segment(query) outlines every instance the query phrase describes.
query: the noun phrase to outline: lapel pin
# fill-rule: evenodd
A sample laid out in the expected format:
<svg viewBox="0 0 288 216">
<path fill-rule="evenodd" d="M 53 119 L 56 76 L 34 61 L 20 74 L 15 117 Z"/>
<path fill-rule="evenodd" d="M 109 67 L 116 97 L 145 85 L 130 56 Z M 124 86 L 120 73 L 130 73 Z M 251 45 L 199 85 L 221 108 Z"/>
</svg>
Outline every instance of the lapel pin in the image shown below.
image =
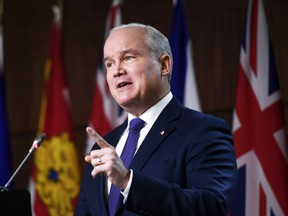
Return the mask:
<svg viewBox="0 0 288 216">
<path fill-rule="evenodd" d="M 162 131 L 160 133 L 161 135 L 165 135 L 163 134 L 166 132 Z"/>
</svg>

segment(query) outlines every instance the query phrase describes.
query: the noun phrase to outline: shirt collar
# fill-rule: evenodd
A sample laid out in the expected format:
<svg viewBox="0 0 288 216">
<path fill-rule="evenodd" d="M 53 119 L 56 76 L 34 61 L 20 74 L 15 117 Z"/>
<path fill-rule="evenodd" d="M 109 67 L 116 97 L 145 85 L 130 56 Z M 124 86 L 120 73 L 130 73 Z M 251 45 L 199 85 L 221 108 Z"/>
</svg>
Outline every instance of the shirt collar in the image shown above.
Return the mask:
<svg viewBox="0 0 288 216">
<path fill-rule="evenodd" d="M 140 118 L 148 124 L 148 123 L 153 125 L 157 118 L 165 107 L 166 107 L 168 103 L 172 100 L 173 96 L 171 92 L 170 91 L 167 95 L 150 108 L 143 113 L 139 118 Z M 129 126 L 129 122 L 134 118 L 136 118 L 135 116 L 129 113 L 128 114 L 128 124 Z"/>
</svg>

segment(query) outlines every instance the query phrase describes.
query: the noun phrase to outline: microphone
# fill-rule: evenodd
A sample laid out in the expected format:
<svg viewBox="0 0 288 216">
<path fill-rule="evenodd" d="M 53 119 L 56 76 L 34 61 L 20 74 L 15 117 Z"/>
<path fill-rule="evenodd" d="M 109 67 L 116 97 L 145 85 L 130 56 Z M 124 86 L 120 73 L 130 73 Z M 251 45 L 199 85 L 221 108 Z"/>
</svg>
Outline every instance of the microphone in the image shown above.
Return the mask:
<svg viewBox="0 0 288 216">
<path fill-rule="evenodd" d="M 10 184 L 23 165 L 32 153 L 33 152 L 39 148 L 44 140 L 46 139 L 46 135 L 43 133 L 41 134 L 36 138 L 34 140 L 32 144 L 31 148 L 30 148 L 28 153 L 24 159 L 18 167 L 11 177 L 5 185 L 6 186 L 2 187 L 1 192 L 6 191 L 8 191 L 8 188 Z"/>
</svg>

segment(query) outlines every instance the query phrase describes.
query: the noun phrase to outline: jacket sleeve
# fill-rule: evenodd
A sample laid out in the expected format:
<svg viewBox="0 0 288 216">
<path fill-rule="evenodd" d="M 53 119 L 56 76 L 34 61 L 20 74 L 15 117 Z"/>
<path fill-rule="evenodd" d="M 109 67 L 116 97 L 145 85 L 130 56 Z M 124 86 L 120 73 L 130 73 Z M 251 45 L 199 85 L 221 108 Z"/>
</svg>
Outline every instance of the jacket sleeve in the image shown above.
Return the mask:
<svg viewBox="0 0 288 216">
<path fill-rule="evenodd" d="M 74 216 L 90 216 L 92 215 L 90 212 L 88 204 L 87 196 L 87 192 L 86 192 L 88 184 L 87 183 L 87 179 L 91 177 L 87 175 L 89 174 L 88 171 L 88 167 L 87 165 L 84 174 L 84 176 L 81 185 L 80 192 L 77 203 L 74 213 Z"/>
</svg>

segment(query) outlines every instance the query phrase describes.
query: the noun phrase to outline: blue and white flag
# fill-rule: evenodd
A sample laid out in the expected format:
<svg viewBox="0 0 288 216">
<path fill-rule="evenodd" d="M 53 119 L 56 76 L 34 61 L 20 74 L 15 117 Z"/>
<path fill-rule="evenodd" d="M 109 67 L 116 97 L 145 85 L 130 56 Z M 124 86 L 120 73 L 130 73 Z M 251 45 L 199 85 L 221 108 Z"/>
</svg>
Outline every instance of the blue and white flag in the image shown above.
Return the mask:
<svg viewBox="0 0 288 216">
<path fill-rule="evenodd" d="M 3 71 L 3 41 L 2 26 L 0 22 L 0 186 L 4 187 L 8 180 L 9 180 L 11 172 L 11 164 L 10 149 L 8 135 L 8 127 L 6 114 L 5 99 L 5 93 Z"/>
<path fill-rule="evenodd" d="M 174 0 L 174 15 L 172 23 L 172 29 L 169 41 L 171 46 L 174 61 L 172 75 L 171 86 L 173 95 L 175 95 L 181 103 L 188 107 L 199 111 L 201 110 L 200 101 L 198 95 L 197 86 L 195 78 L 195 72 L 193 64 L 192 55 L 192 44 L 189 38 L 188 29 L 184 8 L 182 0 L 176 0 L 176 3 Z"/>
</svg>

